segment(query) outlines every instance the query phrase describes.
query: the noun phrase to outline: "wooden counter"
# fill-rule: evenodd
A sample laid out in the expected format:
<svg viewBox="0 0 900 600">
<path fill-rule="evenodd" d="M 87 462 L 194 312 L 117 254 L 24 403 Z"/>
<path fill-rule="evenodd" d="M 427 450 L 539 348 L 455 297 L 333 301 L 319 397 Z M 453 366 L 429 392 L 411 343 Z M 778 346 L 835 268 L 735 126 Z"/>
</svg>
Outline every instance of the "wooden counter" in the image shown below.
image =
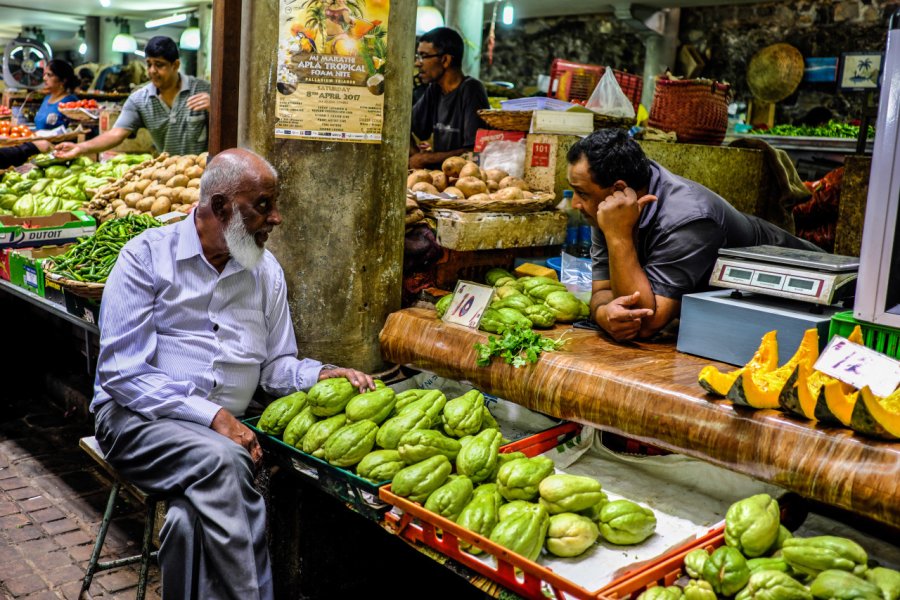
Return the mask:
<svg viewBox="0 0 900 600">
<path fill-rule="evenodd" d="M 698 372 L 711 361 L 676 352 L 673 344 L 617 344 L 592 331 L 565 328 L 568 343 L 565 350 L 544 355 L 533 367 L 517 369 L 496 361 L 488 368 L 475 367 L 474 342 L 486 340 L 485 334 L 438 321 L 433 310 L 413 308 L 390 314 L 380 337 L 385 359 L 431 371 L 443 376 L 470 381 L 479 388 L 546 414 L 587 424 L 626 435 L 768 481 L 809 498 L 845 508 L 895 526 L 900 526 L 900 444 L 881 442 L 858 436 L 846 429 L 825 428 L 769 410 L 757 411 L 710 398 L 697 384 Z"/>
</svg>

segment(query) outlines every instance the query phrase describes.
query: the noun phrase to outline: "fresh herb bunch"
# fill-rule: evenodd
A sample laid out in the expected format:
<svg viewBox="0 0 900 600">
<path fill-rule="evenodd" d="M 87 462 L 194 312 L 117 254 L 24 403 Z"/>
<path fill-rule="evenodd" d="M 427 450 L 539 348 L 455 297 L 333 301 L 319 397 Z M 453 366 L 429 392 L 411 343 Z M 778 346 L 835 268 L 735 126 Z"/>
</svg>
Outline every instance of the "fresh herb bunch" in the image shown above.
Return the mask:
<svg viewBox="0 0 900 600">
<path fill-rule="evenodd" d="M 791 136 L 814 137 L 843 138 L 857 138 L 859 134 L 859 126 L 839 122 L 831 119 L 826 125 L 816 126 L 799 125 L 799 126 L 785 124 L 777 125 L 767 129 L 754 129 L 749 132 L 755 134 L 775 136 Z M 874 128 L 869 126 L 867 138 L 873 138 L 875 133 Z"/>
<path fill-rule="evenodd" d="M 500 356 L 506 363 L 518 368 L 531 363 L 536 363 L 541 352 L 551 352 L 559 349 L 567 342 L 561 338 L 555 339 L 543 336 L 528 328 L 520 326 L 510 328 L 503 332 L 502 337 L 489 336 L 487 344 L 475 343 L 474 347 L 477 353 L 476 365 L 481 367 L 488 366 L 494 356 Z"/>
</svg>

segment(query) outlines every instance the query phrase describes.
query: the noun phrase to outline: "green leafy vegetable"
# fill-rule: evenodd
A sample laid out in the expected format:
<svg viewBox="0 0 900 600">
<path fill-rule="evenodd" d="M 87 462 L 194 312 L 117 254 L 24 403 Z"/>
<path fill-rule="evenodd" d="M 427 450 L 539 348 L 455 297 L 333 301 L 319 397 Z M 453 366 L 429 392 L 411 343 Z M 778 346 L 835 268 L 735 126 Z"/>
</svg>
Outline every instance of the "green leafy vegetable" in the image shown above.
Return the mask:
<svg viewBox="0 0 900 600">
<path fill-rule="evenodd" d="M 493 357 L 500 356 L 506 363 L 518 368 L 537 361 L 541 352 L 551 352 L 559 349 L 566 343 L 562 338 L 556 339 L 543 336 L 530 329 L 523 326 L 517 326 L 505 330 L 502 337 L 489 336 L 487 344 L 478 343 L 474 345 L 477 353 L 476 366 L 489 366 Z"/>
<path fill-rule="evenodd" d="M 810 126 L 804 125 L 798 126 L 785 124 L 779 125 L 766 129 L 754 129 L 749 132 L 753 134 L 779 136 L 816 137 L 845 138 L 857 138 L 859 135 L 859 126 L 842 123 L 831 119 L 826 125 L 818 126 Z M 867 138 L 873 138 L 875 134 L 874 128 L 869 126 Z"/>
</svg>

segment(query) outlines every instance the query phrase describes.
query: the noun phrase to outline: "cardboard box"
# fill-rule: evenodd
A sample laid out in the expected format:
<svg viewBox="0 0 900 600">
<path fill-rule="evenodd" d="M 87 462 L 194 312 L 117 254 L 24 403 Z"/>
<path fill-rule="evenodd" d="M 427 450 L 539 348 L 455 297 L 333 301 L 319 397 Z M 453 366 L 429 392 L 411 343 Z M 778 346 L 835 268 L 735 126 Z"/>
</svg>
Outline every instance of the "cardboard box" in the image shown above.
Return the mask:
<svg viewBox="0 0 900 600">
<path fill-rule="evenodd" d="M 69 212 L 58 212 L 52 215 L 44 217 L 32 217 L 22 218 L 10 216 L 0 216 L 0 248 L 27 248 L 51 245 L 60 245 L 76 242 L 79 238 L 92 235 L 96 231 L 97 225 L 95 219 L 80 210 Z"/>
<path fill-rule="evenodd" d="M 554 192 L 558 198 L 562 198 L 562 192 L 569 188 L 567 176 L 567 170 L 568 164 L 566 156 L 568 151 L 580 138 L 573 135 L 539 134 L 528 134 L 526 138 L 526 153 L 524 173 L 524 179 L 531 189 L 537 191 Z"/>
<path fill-rule="evenodd" d="M 99 323 L 99 318 L 100 306 L 99 302 L 87 299 L 72 293 L 64 288 L 63 290 L 64 300 L 67 312 L 87 322 L 95 324 Z"/>
<path fill-rule="evenodd" d="M 46 281 L 42 267 L 42 263 L 49 258 L 64 254 L 72 245 L 64 246 L 49 246 L 45 247 L 13 250 L 9 254 L 9 262 L 10 282 L 42 297 L 47 297 Z M 59 294 L 59 300 L 63 299 L 62 294 Z M 54 284 L 55 289 L 61 289 Z"/>
</svg>

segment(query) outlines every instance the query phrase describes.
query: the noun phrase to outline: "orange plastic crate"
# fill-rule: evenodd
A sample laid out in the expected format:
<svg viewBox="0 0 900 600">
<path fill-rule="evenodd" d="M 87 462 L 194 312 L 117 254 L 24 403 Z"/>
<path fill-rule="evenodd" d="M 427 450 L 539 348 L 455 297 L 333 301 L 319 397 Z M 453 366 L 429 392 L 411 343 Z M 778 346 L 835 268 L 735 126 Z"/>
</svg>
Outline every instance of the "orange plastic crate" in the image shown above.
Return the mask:
<svg viewBox="0 0 900 600">
<path fill-rule="evenodd" d="M 606 68 L 602 66 L 578 63 L 556 58 L 551 65 L 550 83 L 547 96 L 567 101 L 585 101 L 589 99 L 604 73 Z M 643 77 L 614 69 L 613 73 L 623 92 L 632 102 L 633 106 L 636 112 L 641 101 L 643 82 Z"/>
</svg>

